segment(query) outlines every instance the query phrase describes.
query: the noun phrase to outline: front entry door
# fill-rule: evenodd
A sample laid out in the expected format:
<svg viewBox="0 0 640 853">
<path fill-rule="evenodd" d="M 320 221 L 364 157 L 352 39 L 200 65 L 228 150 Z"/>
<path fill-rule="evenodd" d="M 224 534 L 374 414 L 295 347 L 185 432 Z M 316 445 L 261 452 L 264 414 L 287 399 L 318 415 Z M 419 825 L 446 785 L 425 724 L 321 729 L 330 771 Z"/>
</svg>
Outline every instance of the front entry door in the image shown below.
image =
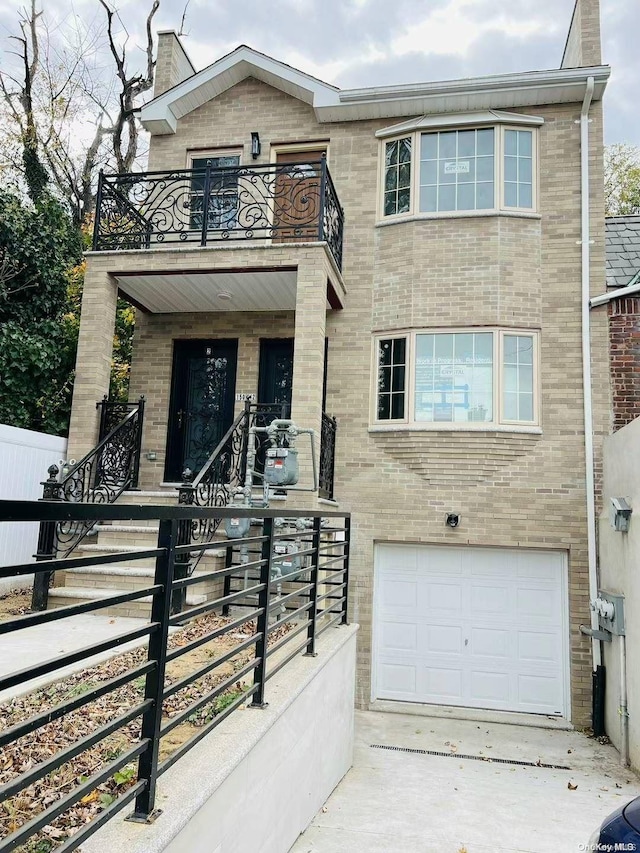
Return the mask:
<svg viewBox="0 0 640 853">
<path fill-rule="evenodd" d="M 233 422 L 238 340 L 192 340 L 175 342 L 174 351 L 172 388 L 168 429 L 167 456 L 165 479 L 169 482 L 180 482 L 185 467 L 197 474 Z"/>
<path fill-rule="evenodd" d="M 281 338 L 279 339 L 261 339 L 260 346 L 259 378 L 258 385 L 258 410 L 255 417 L 255 426 L 266 427 L 276 418 L 291 416 L 294 342 L 293 338 Z M 256 471 L 262 472 L 264 467 L 264 457 L 267 441 L 263 433 L 258 438 L 256 450 Z"/>
<path fill-rule="evenodd" d="M 280 339 L 260 339 L 260 359 L 258 393 L 258 404 L 274 404 L 286 406 L 286 417 L 290 416 L 293 373 L 293 358 L 294 342 L 292 338 L 284 338 Z"/>
</svg>

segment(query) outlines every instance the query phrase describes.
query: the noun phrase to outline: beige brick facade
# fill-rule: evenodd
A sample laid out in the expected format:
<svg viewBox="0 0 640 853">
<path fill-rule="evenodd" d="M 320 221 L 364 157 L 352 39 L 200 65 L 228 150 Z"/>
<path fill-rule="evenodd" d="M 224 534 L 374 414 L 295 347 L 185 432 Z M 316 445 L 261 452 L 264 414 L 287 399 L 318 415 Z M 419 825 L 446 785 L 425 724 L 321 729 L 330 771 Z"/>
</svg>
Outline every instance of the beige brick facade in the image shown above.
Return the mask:
<svg viewBox="0 0 640 853">
<path fill-rule="evenodd" d="M 91 445 L 95 434 L 94 405 L 109 384 L 102 343 L 91 353 L 92 340 L 101 341 L 113 319 L 113 284 L 108 274 L 128 270 L 198 270 L 226 264 L 229 268 L 293 265 L 297 267 L 297 312 L 260 313 L 138 314 L 131 379 L 131 400 L 144 393 L 148 406 L 142 450 L 157 452 L 157 463 L 144 463 L 142 486 L 155 487 L 162 481 L 173 342 L 177 338 L 238 338 L 239 344 L 237 391 L 257 391 L 259 338 L 296 336 L 293 417 L 306 426 L 319 427 L 325 333 L 328 339 L 327 411 L 338 418 L 335 494 L 341 508 L 353 512 L 351 619 L 360 623 L 357 698 L 362 707 L 370 701 L 370 682 L 374 544 L 381 541 L 552 549 L 568 554 L 572 717 L 575 724 L 588 724 L 591 698 L 590 646 L 577 627 L 589 622 L 580 300 L 580 103 L 522 109 L 545 119 L 539 131 L 539 216 L 486 215 L 379 224 L 376 220 L 379 144 L 374 131 L 393 122 L 386 120 L 318 124 L 311 107 L 254 79 L 248 79 L 179 120 L 176 134 L 152 138 L 149 167 L 156 170 L 186 166 L 188 149 L 241 147 L 244 162 L 249 162 L 250 131 L 259 130 L 263 150 L 259 162 L 269 162 L 273 144 L 327 140 L 329 167 L 345 214 L 344 265 L 345 309 L 327 312 L 324 284 L 332 269 L 322 246 L 307 251 L 279 244 L 256 252 L 194 249 L 98 254 L 89 258 L 71 442 L 74 452 Z M 372 333 L 389 330 L 462 326 L 515 326 L 541 330 L 541 430 L 525 432 L 507 431 L 468 432 L 392 430 L 378 431 L 370 427 Z M 596 102 L 591 111 L 592 294 L 600 293 L 604 279 L 601 104 Z M 592 317 L 593 388 L 597 455 L 609 424 L 606 317 L 602 311 Z M 444 525 L 445 511 L 459 512 L 463 523 L 453 531 Z"/>
</svg>

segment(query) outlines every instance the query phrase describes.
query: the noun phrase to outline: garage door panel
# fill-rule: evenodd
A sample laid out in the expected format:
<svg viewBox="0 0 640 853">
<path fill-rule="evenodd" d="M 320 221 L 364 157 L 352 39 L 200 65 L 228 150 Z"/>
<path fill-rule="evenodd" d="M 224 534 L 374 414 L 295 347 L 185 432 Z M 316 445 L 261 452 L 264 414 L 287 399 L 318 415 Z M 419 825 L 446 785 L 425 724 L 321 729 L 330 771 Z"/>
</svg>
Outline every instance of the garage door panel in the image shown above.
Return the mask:
<svg viewBox="0 0 640 853">
<path fill-rule="evenodd" d="M 395 580 L 387 580 L 383 582 L 383 597 L 387 608 L 408 608 L 415 609 L 418 603 L 418 586 L 415 581 Z"/>
<path fill-rule="evenodd" d="M 383 662 L 380 667 L 380 686 L 385 692 L 394 693 L 402 693 L 406 695 L 416 694 L 416 669 L 415 665 Z"/>
<path fill-rule="evenodd" d="M 497 551 L 492 549 L 478 549 L 470 548 L 465 553 L 464 564 L 468 569 L 468 573 L 475 578 L 481 576 L 490 578 L 501 577 L 507 578 L 513 576 L 513 557 L 511 553 Z"/>
<path fill-rule="evenodd" d="M 538 581 L 553 581 L 562 570 L 562 555 L 543 552 L 528 551 L 518 556 L 516 563 L 518 577 L 525 579 L 529 578 Z"/>
<path fill-rule="evenodd" d="M 429 626 L 425 632 L 426 635 L 424 644 L 421 647 L 425 649 L 428 654 L 461 654 L 463 649 L 463 631 L 461 626 L 453 626 L 441 625 L 439 626 Z"/>
<path fill-rule="evenodd" d="M 496 615 L 507 615 L 511 612 L 510 601 L 510 589 L 504 586 L 488 585 L 478 585 L 474 584 L 471 588 L 471 607 L 473 612 L 477 615 L 484 614 L 485 616 L 489 614 Z"/>
<path fill-rule="evenodd" d="M 557 680 L 550 676 L 546 677 L 542 675 L 520 675 L 518 679 L 518 702 L 530 712 L 535 713 L 549 713 L 548 708 L 555 709 L 550 713 L 562 713 L 562 692 L 558 688 Z"/>
<path fill-rule="evenodd" d="M 463 572 L 463 557 L 464 553 L 463 549 L 456 548 L 440 547 L 436 546 L 428 549 L 422 548 L 413 549 L 416 551 L 416 564 L 419 571 L 439 574 L 445 577 L 459 577 Z"/>
<path fill-rule="evenodd" d="M 376 549 L 376 560 L 380 570 L 384 571 L 390 568 L 394 573 L 401 572 L 405 572 L 414 575 L 417 573 L 417 548 L 404 546 L 400 547 L 388 545 L 379 545 Z"/>
<path fill-rule="evenodd" d="M 512 645 L 510 642 L 511 632 L 499 629 L 473 628 L 470 632 L 470 654 L 473 656 L 483 656 L 496 657 L 504 659 L 509 658 Z"/>
<path fill-rule="evenodd" d="M 560 620 L 559 608 L 560 604 L 560 590 L 535 588 L 528 584 L 526 587 L 521 587 L 517 590 L 516 599 L 516 614 L 519 621 L 532 620 L 537 624 L 558 624 Z"/>
<path fill-rule="evenodd" d="M 490 703 L 494 708 L 497 704 L 501 707 L 510 704 L 510 677 L 508 673 L 504 672 L 498 672 L 487 670 L 479 670 L 471 673 L 470 682 L 470 697 L 472 701 L 478 704 L 485 703 Z"/>
<path fill-rule="evenodd" d="M 406 650 L 418 652 L 418 626 L 415 624 L 408 624 L 399 622 L 385 621 L 382 626 L 382 632 L 381 643 L 383 651 L 392 650 Z"/>
<path fill-rule="evenodd" d="M 520 631 L 517 634 L 518 654 L 519 660 L 532 662 L 537 664 L 546 663 L 556 666 L 559 662 L 562 643 L 561 637 L 555 632 L 551 633 Z"/>
<path fill-rule="evenodd" d="M 424 668 L 425 682 L 425 701 L 437 701 L 439 696 L 453 703 L 457 704 L 463 700 L 463 678 L 460 670 L 452 668 L 430 666 Z"/>
<path fill-rule="evenodd" d="M 430 583 L 421 587 L 421 593 L 420 598 L 425 608 L 421 612 L 441 613 L 446 610 L 456 614 L 461 613 L 463 600 L 463 591 L 460 584 L 440 583 Z"/>
<path fill-rule="evenodd" d="M 376 548 L 376 589 L 374 639 L 374 697 L 410 701 L 558 715 L 564 711 L 567 621 L 564 593 L 564 558 L 562 554 L 514 550 L 485 549 L 465 547 L 387 545 L 381 551 L 385 558 L 381 561 Z M 416 567 L 414 575 L 407 575 L 407 565 Z"/>
</svg>

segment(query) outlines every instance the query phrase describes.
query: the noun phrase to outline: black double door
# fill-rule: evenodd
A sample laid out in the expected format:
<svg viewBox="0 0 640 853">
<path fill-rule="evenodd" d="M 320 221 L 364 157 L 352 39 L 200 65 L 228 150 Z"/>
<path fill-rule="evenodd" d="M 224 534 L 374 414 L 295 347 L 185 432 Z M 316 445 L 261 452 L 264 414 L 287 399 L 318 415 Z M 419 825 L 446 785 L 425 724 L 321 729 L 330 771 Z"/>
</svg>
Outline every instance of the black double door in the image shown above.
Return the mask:
<svg viewBox="0 0 640 853">
<path fill-rule="evenodd" d="M 185 468 L 198 473 L 233 422 L 238 344 L 237 340 L 191 340 L 174 342 L 173 375 L 169 417 L 165 479 L 170 482 L 180 482 Z"/>
<path fill-rule="evenodd" d="M 265 406 L 282 407 L 277 413 L 279 417 L 282 413 L 286 417 L 290 417 L 292 392 L 294 342 L 292 338 L 281 338 L 277 339 L 260 339 L 260 357 L 258 391 L 257 403 Z"/>
</svg>

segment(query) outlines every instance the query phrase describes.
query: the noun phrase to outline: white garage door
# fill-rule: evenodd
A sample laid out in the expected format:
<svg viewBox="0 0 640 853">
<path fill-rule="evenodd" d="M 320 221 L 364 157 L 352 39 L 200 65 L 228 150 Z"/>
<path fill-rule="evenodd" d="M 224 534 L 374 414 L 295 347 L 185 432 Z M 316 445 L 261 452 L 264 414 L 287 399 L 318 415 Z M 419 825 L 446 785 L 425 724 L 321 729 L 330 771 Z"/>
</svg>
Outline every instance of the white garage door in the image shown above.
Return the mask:
<svg viewBox="0 0 640 853">
<path fill-rule="evenodd" d="M 565 569 L 565 556 L 559 552 L 438 546 L 385 545 L 376 546 L 374 608 L 373 698 L 547 714 L 567 714 L 568 638 Z"/>
</svg>

